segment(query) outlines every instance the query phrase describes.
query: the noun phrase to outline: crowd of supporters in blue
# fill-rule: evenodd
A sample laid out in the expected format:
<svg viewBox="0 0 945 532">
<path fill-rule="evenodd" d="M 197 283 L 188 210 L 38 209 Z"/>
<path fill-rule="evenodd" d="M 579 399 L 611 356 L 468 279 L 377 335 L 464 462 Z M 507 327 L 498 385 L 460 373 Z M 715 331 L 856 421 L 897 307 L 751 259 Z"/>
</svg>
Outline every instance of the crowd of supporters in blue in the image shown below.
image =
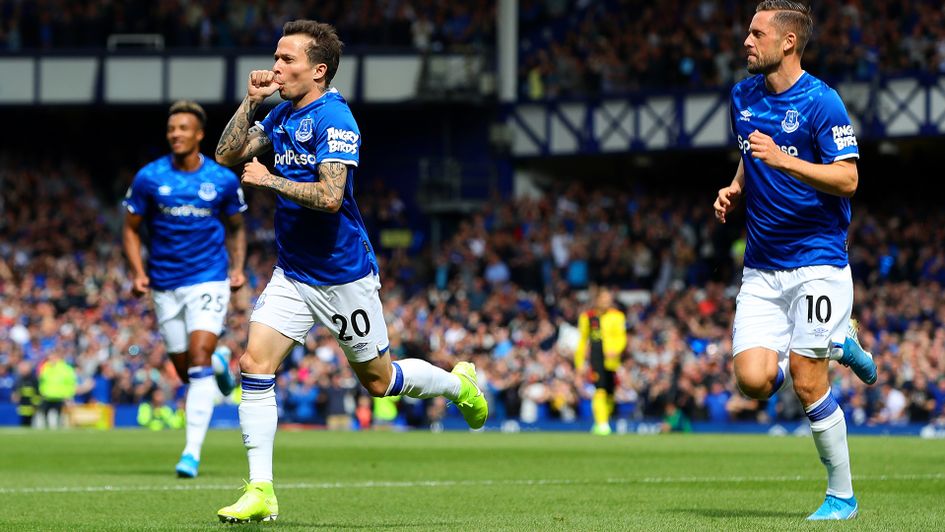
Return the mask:
<svg viewBox="0 0 945 532">
<path fill-rule="evenodd" d="M 310 0 L 283 2 L 268 0 L 218 0 L 203 2 L 188 0 L 129 0 L 118 2 L 107 0 L 48 0 L 33 2 L 14 0 L 0 0 L 0 49 L 54 49 L 103 48 L 111 34 L 154 34 L 162 36 L 166 48 L 217 48 L 250 47 L 273 48 L 281 35 L 284 22 L 299 18 L 309 18 L 331 23 L 337 28 L 343 41 L 363 47 L 379 46 L 422 51 L 440 51 L 458 47 L 491 46 L 494 41 L 495 2 L 488 0 L 449 2 L 445 0 Z"/>
<path fill-rule="evenodd" d="M 282 23 L 295 18 L 313 18 L 335 24 L 343 40 L 353 46 L 412 49 L 423 52 L 492 50 L 495 44 L 496 0 L 453 2 L 445 0 L 303 0 L 288 2 L 257 0 L 218 0 L 207 2 L 177 0 L 112 2 L 107 0 L 47 0 L 32 2 L 0 0 L 0 50 L 102 48 L 112 34 L 145 33 L 160 34 L 168 48 L 272 48 L 281 34 Z M 520 97 L 527 99 L 592 96 L 624 93 L 645 88 L 725 88 L 745 74 L 742 45 L 757 2 L 753 0 L 673 0 L 656 3 L 643 0 L 519 0 Z M 864 0 L 826 0 L 812 3 L 816 31 L 804 57 L 806 69 L 825 79 L 873 80 L 879 75 L 945 72 L 945 5 L 938 1 Z"/>
<path fill-rule="evenodd" d="M 573 366 L 577 316 L 589 306 L 595 285 L 614 288 L 628 319 L 629 342 L 617 375 L 616 417 L 631 420 L 659 418 L 674 403 L 693 421 L 763 421 L 803 419 L 803 411 L 790 392 L 765 403 L 745 398 L 735 388 L 732 374 L 731 327 L 744 241 L 733 222 L 723 227 L 712 219 L 713 191 L 664 193 L 638 188 L 553 184 L 539 196 L 491 202 L 464 219 L 434 254 L 430 245 L 418 250 L 380 248 L 381 231 L 408 227 L 405 200 L 378 182 L 361 184 L 357 199 L 380 255 L 385 309 L 393 357 L 423 357 L 447 369 L 463 358 L 475 361 L 495 416 L 527 423 L 549 419 L 567 421 L 588 420 L 591 385 L 578 379 Z M 129 272 L 120 245 L 121 209 L 116 192 L 98 188 L 85 167 L 73 161 L 35 163 L 25 156 L 3 151 L 0 164 L 0 404 L 14 402 L 18 382 L 55 352 L 75 367 L 79 379 L 75 401 L 131 405 L 149 399 L 159 388 L 167 398 L 182 398 L 181 387 L 158 334 L 148 300 L 131 297 Z M 832 371 L 833 387 L 852 425 L 945 422 L 945 222 L 942 209 L 904 201 L 894 206 L 856 201 L 849 254 L 856 284 L 855 316 L 862 322 L 861 341 L 877 358 L 879 382 L 867 388 L 848 369 L 838 366 Z M 324 328 L 315 328 L 288 358 L 276 384 L 283 421 L 319 424 L 334 414 L 354 415 L 355 406 L 369 400 L 354 378 L 340 349 Z M 248 286 L 234 296 L 223 343 L 238 356 L 246 339 L 248 314 L 274 268 L 271 194 L 248 191 Z M 442 401 L 399 403 L 410 423 L 423 426 L 445 414 Z"/>
<path fill-rule="evenodd" d="M 790 392 L 765 403 L 746 399 L 733 388 L 730 332 L 744 240 L 713 222 L 709 197 L 668 195 L 654 192 L 555 186 L 540 197 L 493 202 L 465 219 L 435 255 L 432 250 L 381 249 L 383 294 L 394 356 L 421 356 L 447 368 L 462 358 L 477 362 L 497 416 L 524 421 L 588 419 L 590 387 L 576 377 L 572 361 L 578 313 L 587 308 L 596 285 L 615 288 L 628 318 L 630 340 L 618 378 L 616 416 L 628 419 L 657 418 L 673 403 L 694 421 L 799 419 L 804 414 Z M 54 352 L 69 361 L 80 376 L 76 400 L 131 405 L 150 398 L 158 388 L 169 397 L 180 397 L 180 383 L 167 360 L 147 300 L 132 299 L 118 237 L 122 216 L 113 191 L 97 190 L 86 168 L 74 161 L 30 163 L 6 151 L 0 155 L 0 347 L 0 403 L 12 402 L 19 382 Z M 344 41 L 356 46 L 413 49 L 420 52 L 487 51 L 494 47 L 496 2 L 431 0 L 215 1 L 0 0 L 0 51 L 101 49 L 110 34 L 159 33 L 169 49 L 273 48 L 285 20 L 306 17 L 333 22 Z M 725 88 L 745 74 L 742 45 L 756 1 L 678 0 L 656 3 L 637 0 L 519 0 L 519 94 L 522 99 L 585 97 L 655 88 Z M 834 371 L 834 390 L 853 424 L 945 421 L 945 250 L 945 213 L 910 204 L 899 208 L 857 203 L 851 234 L 850 260 L 857 286 L 855 315 L 863 323 L 862 342 L 875 354 L 880 369 L 878 385 L 866 388 L 842 367 Z M 881 75 L 945 73 L 945 5 L 933 1 L 829 0 L 814 3 L 815 35 L 805 55 L 805 68 L 826 79 L 872 80 Z M 325 330 L 316 328 L 288 359 L 278 385 L 284 420 L 319 424 L 331 415 L 352 414 L 363 396 L 338 347 Z M 235 295 L 223 343 L 238 355 L 245 340 L 249 310 L 268 279 L 274 263 L 271 196 L 250 193 L 248 287 Z M 408 227 L 404 200 L 380 184 L 369 184 L 357 198 L 378 248 L 384 229 Z M 444 413 L 443 403 L 399 405 L 413 424 L 426 424 Z"/>
<path fill-rule="evenodd" d="M 758 1 L 751 0 L 674 0 L 657 3 L 633 0 L 522 1 L 522 38 L 525 47 L 520 72 L 522 97 L 537 99 L 622 93 L 638 90 L 677 87 L 693 89 L 726 88 L 746 75 L 743 43 Z M 825 80 L 873 81 L 879 76 L 945 72 L 945 7 L 941 2 L 880 0 L 826 0 L 811 3 L 815 31 L 804 55 L 804 68 Z"/>
</svg>

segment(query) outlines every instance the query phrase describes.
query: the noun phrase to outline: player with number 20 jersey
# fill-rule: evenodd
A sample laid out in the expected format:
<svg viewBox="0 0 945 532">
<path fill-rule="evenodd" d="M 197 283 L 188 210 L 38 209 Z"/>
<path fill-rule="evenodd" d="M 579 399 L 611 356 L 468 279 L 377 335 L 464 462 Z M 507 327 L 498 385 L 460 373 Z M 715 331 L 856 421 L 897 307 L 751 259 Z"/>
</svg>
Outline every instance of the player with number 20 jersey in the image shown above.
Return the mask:
<svg viewBox="0 0 945 532">
<path fill-rule="evenodd" d="M 231 166 L 245 160 L 241 183 L 278 194 L 275 222 L 278 259 L 271 280 L 257 301 L 252 315 L 247 349 L 240 359 L 243 395 L 239 411 L 250 471 L 245 493 L 235 504 L 219 509 L 218 518 L 225 522 L 271 521 L 278 517 L 278 505 L 273 486 L 272 455 L 276 427 L 275 372 L 294 343 L 301 343 L 316 323 L 328 329 L 338 341 L 361 384 L 374 396 L 405 395 L 418 398 L 444 396 L 454 402 L 472 428 L 483 426 L 489 409 L 477 385 L 475 369 L 470 362 L 459 362 L 451 373 L 420 359 L 390 360 L 387 328 L 379 295 L 380 283 L 377 262 L 354 198 L 355 175 L 361 146 L 361 133 L 345 100 L 329 83 L 339 67 L 342 44 L 332 26 L 307 19 L 286 22 L 274 56 L 273 69 L 250 72 L 246 97 L 219 140 L 216 160 Z M 261 122 L 251 126 L 253 114 L 264 99 L 276 92 L 286 101 L 273 109 Z M 272 172 L 254 156 L 272 148 L 275 153 L 275 167 Z"/>
</svg>

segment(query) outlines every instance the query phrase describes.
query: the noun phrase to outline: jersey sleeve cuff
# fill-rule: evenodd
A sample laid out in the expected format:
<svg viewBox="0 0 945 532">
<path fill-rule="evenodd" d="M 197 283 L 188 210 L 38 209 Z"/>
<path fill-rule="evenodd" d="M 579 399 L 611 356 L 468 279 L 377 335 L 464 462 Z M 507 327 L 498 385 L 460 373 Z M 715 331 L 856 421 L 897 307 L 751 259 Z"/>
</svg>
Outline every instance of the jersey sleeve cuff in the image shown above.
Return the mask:
<svg viewBox="0 0 945 532">
<path fill-rule="evenodd" d="M 842 160 L 853 159 L 859 159 L 859 154 L 857 153 L 850 153 L 848 154 L 843 154 L 838 156 L 833 159 L 833 162 L 844 161 Z"/>
<path fill-rule="evenodd" d="M 359 162 L 353 160 L 333 158 L 334 159 L 325 159 L 319 162 L 322 162 L 320 163 L 336 162 L 357 167 Z"/>
<path fill-rule="evenodd" d="M 254 126 L 259 127 L 262 131 L 265 136 L 271 141 L 272 140 L 271 132 L 267 130 L 263 122 L 259 121 L 255 121 L 255 122 Z"/>
</svg>

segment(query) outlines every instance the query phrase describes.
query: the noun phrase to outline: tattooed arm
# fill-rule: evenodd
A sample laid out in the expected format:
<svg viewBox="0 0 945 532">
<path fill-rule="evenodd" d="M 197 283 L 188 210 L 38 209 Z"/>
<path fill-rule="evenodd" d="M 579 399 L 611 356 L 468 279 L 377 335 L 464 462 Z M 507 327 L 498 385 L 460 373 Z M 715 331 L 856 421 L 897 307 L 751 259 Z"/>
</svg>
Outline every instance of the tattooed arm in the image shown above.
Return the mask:
<svg viewBox="0 0 945 532">
<path fill-rule="evenodd" d="M 227 125 L 217 145 L 215 156 L 218 163 L 228 166 L 232 166 L 249 159 L 264 152 L 271 147 L 271 141 L 259 126 L 251 126 L 255 112 L 265 99 L 279 89 L 280 83 L 276 81 L 274 72 L 265 70 L 258 70 L 250 73 L 247 85 L 247 94 L 236 112 Z"/>
<path fill-rule="evenodd" d="M 345 164 L 338 162 L 326 162 L 318 165 L 319 181 L 308 183 L 297 182 L 271 174 L 267 168 L 255 159 L 250 162 L 246 163 L 242 177 L 242 184 L 272 190 L 287 199 L 307 208 L 333 213 L 337 213 L 342 204 L 346 185 L 348 168 Z"/>
<path fill-rule="evenodd" d="M 261 127 L 257 125 L 250 126 L 254 114 L 258 106 L 247 96 L 227 125 L 218 143 L 215 153 L 215 158 L 217 162 L 226 166 L 232 166 L 262 153 L 271 147 L 271 142 Z"/>
</svg>

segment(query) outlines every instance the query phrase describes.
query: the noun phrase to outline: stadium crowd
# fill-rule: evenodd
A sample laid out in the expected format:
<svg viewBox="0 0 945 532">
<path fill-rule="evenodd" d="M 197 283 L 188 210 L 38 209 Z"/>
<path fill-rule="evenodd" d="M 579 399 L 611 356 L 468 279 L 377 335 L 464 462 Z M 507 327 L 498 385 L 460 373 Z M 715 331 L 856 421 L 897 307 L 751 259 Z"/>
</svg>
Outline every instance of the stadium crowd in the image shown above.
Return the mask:
<svg viewBox="0 0 945 532">
<path fill-rule="evenodd" d="M 520 95 L 532 99 L 620 94 L 635 90 L 671 87 L 694 88 L 725 88 L 746 75 L 743 45 L 757 0 L 678 0 L 656 3 L 632 0 L 579 1 L 575 2 L 523 0 L 521 16 L 522 56 L 520 72 Z M 920 72 L 945 73 L 945 7 L 939 2 L 907 2 L 883 0 L 829 0 L 810 3 L 814 20 L 814 35 L 804 54 L 805 69 L 826 80 L 874 80 L 880 72 L 886 76 Z"/>
<path fill-rule="evenodd" d="M 412 48 L 419 51 L 484 50 L 494 46 L 496 1 L 448 2 L 444 0 L 274 1 L 220 0 L 209 2 L 178 0 L 113 2 L 104 0 L 22 2 L 17 0 L 0 0 L 0 50 L 103 48 L 109 35 L 131 33 L 160 34 L 167 47 L 232 48 L 237 46 L 271 48 L 280 36 L 283 22 L 295 18 L 315 18 L 335 24 L 343 41 L 357 47 Z M 591 96 L 665 87 L 724 88 L 745 75 L 743 45 L 756 0 L 674 0 L 657 4 L 640 0 L 520 0 L 520 96 L 526 99 Z M 879 75 L 945 72 L 945 6 L 941 2 L 876 0 L 829 0 L 813 3 L 815 34 L 805 53 L 805 68 L 823 79 L 873 80 Z"/>
<path fill-rule="evenodd" d="M 617 418 L 658 419 L 674 408 L 693 421 L 801 419 L 803 413 L 790 392 L 767 403 L 746 399 L 733 387 L 730 333 L 744 241 L 734 222 L 724 226 L 713 222 L 708 197 L 574 185 L 553 187 L 540 197 L 491 202 L 465 220 L 435 253 L 428 247 L 414 254 L 402 249 L 380 250 L 385 308 L 393 356 L 420 356 L 449 369 L 459 359 L 475 361 L 497 416 L 523 421 L 590 419 L 589 400 L 594 388 L 577 377 L 573 362 L 578 314 L 590 304 L 589 290 L 600 284 L 615 289 L 628 318 L 629 342 L 617 377 Z M 114 193 L 96 187 L 88 171 L 75 162 L 34 164 L 22 155 L 2 152 L 0 163 L 0 404 L 18 401 L 20 385 L 41 379 L 47 360 L 66 360 L 75 370 L 74 392 L 65 401 L 134 404 L 160 396 L 179 402 L 181 386 L 160 342 L 149 302 L 131 297 L 129 272 L 119 244 L 122 211 Z M 846 368 L 834 368 L 834 388 L 852 424 L 945 422 L 945 298 L 945 212 L 910 204 L 898 210 L 857 202 L 851 233 L 851 264 L 857 284 L 855 315 L 862 322 L 861 341 L 877 357 L 879 384 L 867 388 Z M 325 329 L 317 328 L 288 357 L 277 386 L 283 421 L 318 424 L 355 418 L 363 425 L 394 408 L 412 425 L 436 423 L 445 413 L 445 403 L 405 400 L 385 410 L 358 387 L 339 347 Z M 274 267 L 271 195 L 248 192 L 248 286 L 235 296 L 222 343 L 238 354 L 246 337 L 248 313 Z M 360 189 L 358 201 L 375 244 L 384 229 L 406 227 L 404 201 L 378 183 Z"/>
<path fill-rule="evenodd" d="M 520 62 L 520 94 L 529 99 L 590 96 L 669 87 L 696 88 L 725 88 L 746 75 L 743 43 L 757 2 L 730 0 L 677 0 L 659 3 L 619 0 L 597 2 L 575 1 L 580 8 L 575 10 L 568 2 L 545 2 L 523 1 L 521 18 L 524 53 Z M 804 55 L 805 69 L 826 80 L 874 80 L 881 71 L 885 76 L 920 72 L 945 73 L 945 7 L 936 2 L 841 1 L 811 2 L 815 33 Z"/>
<path fill-rule="evenodd" d="M 49 0 L 38 2 L 23 2 L 16 0 L 0 0 L 0 49 L 102 48 L 111 34 L 154 34 L 162 36 L 166 47 L 183 48 L 274 47 L 286 21 L 299 18 L 313 18 L 333 23 L 344 42 L 363 47 L 372 46 L 396 47 L 435 51 L 462 46 L 490 46 L 494 39 L 494 1 L 450 2 L 443 0 L 363 0 L 353 1 L 331 0 L 282 2 L 251 0 L 218 0 L 207 2 L 184 0 L 134 0 L 118 2 L 107 0 Z"/>
</svg>

